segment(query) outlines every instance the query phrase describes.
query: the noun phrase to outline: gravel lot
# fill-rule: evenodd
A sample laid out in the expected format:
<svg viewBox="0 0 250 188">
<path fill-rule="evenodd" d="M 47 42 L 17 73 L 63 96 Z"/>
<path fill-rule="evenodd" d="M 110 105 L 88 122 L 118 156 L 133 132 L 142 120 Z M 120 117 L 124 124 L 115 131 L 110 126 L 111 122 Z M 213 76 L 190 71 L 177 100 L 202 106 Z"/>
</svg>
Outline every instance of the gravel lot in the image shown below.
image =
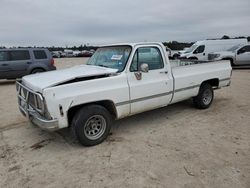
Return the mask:
<svg viewBox="0 0 250 188">
<path fill-rule="evenodd" d="M 170 187 L 199 188 L 203 187 L 220 188 L 250 188 L 250 69 L 244 70 L 233 70 L 232 86 L 215 92 L 215 101 L 208 110 L 198 110 L 193 107 L 190 100 L 164 108 L 140 114 L 132 117 L 117 121 L 112 129 L 112 133 L 105 142 L 100 145 L 88 148 L 81 146 L 72 139 L 67 129 L 57 132 L 49 133 L 29 124 L 25 118 L 18 111 L 16 98 L 15 85 L 13 81 L 0 81 L 0 187 L 126 187 Z M 56 65 L 60 68 L 67 67 L 85 62 L 85 58 L 71 59 L 56 59 Z"/>
</svg>

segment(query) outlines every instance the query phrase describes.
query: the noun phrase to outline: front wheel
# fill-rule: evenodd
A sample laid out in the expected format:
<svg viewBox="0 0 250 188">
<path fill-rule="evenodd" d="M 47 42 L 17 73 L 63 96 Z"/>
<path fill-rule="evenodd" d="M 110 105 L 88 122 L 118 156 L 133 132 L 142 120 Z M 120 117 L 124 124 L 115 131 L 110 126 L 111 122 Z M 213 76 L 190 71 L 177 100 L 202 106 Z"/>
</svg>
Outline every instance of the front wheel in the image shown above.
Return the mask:
<svg viewBox="0 0 250 188">
<path fill-rule="evenodd" d="M 193 101 L 196 108 L 201 109 L 205 109 L 209 107 L 212 103 L 214 96 L 213 88 L 212 88 L 210 84 L 206 83 L 203 83 L 200 87 L 199 92 L 197 96 L 193 98 Z"/>
<path fill-rule="evenodd" d="M 98 105 L 90 105 L 84 107 L 78 111 L 78 112 L 74 117 L 72 123 L 72 130 L 74 134 L 80 143 L 85 146 L 93 146 L 102 143 L 107 137 L 110 131 L 112 122 L 112 117 L 107 109 L 102 106 Z"/>
</svg>

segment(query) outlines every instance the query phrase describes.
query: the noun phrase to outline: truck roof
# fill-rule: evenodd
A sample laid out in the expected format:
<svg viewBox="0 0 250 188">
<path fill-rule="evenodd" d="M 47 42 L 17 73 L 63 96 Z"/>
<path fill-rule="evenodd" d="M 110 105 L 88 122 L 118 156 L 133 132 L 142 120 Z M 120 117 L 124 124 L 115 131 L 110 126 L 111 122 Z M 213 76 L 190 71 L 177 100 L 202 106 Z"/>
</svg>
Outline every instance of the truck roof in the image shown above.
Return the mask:
<svg viewBox="0 0 250 188">
<path fill-rule="evenodd" d="M 131 43 L 127 42 L 129 43 L 115 43 L 106 45 L 102 45 L 101 47 L 114 46 L 123 46 L 128 45 L 134 47 L 138 45 L 158 45 L 162 46 L 163 44 L 160 42 L 137 42 Z"/>
</svg>

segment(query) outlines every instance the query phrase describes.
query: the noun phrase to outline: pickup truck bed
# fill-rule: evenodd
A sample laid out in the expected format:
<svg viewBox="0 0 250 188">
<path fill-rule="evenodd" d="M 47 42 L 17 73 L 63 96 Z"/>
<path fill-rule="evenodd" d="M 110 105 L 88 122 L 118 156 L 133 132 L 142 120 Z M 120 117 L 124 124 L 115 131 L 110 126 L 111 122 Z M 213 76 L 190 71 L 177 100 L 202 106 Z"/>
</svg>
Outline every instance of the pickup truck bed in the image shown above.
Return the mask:
<svg viewBox="0 0 250 188">
<path fill-rule="evenodd" d="M 216 89 L 230 85 L 230 78 L 231 76 L 228 71 L 232 69 L 231 68 L 228 61 L 217 61 L 215 62 L 207 61 L 185 60 L 174 60 L 169 62 L 172 68 L 172 72 L 175 82 L 174 86 L 175 86 L 174 90 L 175 90 L 173 98 L 171 103 L 175 103 L 180 101 L 186 99 L 190 98 L 190 96 L 195 96 L 198 94 L 200 85 L 206 80 L 210 80 L 210 81 L 214 82 Z M 211 78 L 215 78 L 212 81 Z M 183 96 L 187 96 L 186 98 Z M 227 67 L 227 69 L 224 68 Z"/>
</svg>

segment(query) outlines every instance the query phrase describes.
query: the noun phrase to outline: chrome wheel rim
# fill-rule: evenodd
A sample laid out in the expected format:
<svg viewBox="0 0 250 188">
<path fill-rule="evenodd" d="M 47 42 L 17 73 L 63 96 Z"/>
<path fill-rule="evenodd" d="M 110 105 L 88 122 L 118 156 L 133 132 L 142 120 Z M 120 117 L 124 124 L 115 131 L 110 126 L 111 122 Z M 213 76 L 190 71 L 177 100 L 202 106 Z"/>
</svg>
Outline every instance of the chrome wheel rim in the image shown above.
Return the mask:
<svg viewBox="0 0 250 188">
<path fill-rule="evenodd" d="M 93 115 L 87 120 L 84 126 L 84 133 L 87 138 L 91 140 L 95 140 L 100 138 L 104 133 L 106 129 L 106 121 L 104 117 L 100 115 Z"/>
<path fill-rule="evenodd" d="M 203 102 L 205 105 L 209 105 L 211 103 L 212 99 L 212 91 L 208 89 L 204 91 L 203 96 Z"/>
</svg>

